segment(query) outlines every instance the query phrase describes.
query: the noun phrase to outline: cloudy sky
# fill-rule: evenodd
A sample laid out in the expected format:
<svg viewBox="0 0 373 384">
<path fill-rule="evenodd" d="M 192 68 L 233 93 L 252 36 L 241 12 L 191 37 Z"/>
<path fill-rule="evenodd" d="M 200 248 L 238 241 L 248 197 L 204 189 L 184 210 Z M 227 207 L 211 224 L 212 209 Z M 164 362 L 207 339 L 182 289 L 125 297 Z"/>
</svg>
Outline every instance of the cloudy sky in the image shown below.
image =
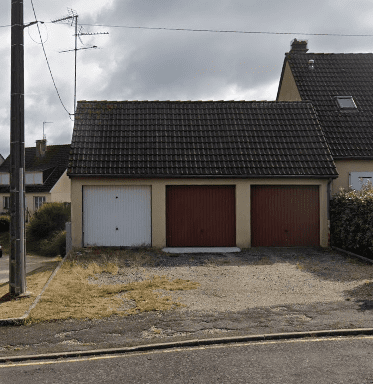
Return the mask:
<svg viewBox="0 0 373 384">
<path fill-rule="evenodd" d="M 87 48 L 94 45 L 98 48 L 78 50 L 77 100 L 275 100 L 285 52 L 289 51 L 291 39 L 308 39 L 309 52 L 372 52 L 373 37 L 317 36 L 304 34 L 373 34 L 373 6 L 371 0 L 141 0 L 33 0 L 38 20 L 45 22 L 40 29 L 53 75 L 62 100 L 67 110 L 73 114 L 74 78 L 74 52 L 58 53 L 74 48 L 74 28 L 68 24 L 50 22 L 68 15 L 68 8 L 74 9 L 79 16 L 78 21 L 83 33 L 109 32 L 109 35 L 82 36 L 78 48 Z M 25 134 L 26 146 L 34 146 L 36 140 L 42 138 L 43 122 L 54 122 L 44 126 L 48 144 L 65 144 L 71 141 L 73 123 L 60 102 L 50 76 L 40 41 L 37 26 L 33 25 L 24 31 L 25 55 Z M 1 0 L 0 26 L 0 155 L 9 156 L 10 118 L 10 26 L 11 0 Z M 117 26 L 223 30 L 288 33 L 292 34 L 190 32 L 133 28 L 121 28 Z M 35 20 L 30 0 L 24 0 L 24 24 Z"/>
</svg>

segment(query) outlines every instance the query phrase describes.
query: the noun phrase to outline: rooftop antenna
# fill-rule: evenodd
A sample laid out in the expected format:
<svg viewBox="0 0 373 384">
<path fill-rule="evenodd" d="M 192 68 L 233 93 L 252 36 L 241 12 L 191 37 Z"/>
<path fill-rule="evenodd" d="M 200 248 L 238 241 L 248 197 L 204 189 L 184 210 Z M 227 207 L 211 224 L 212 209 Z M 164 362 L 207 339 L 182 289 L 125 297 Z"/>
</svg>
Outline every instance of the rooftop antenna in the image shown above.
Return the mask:
<svg viewBox="0 0 373 384">
<path fill-rule="evenodd" d="M 70 8 L 66 8 L 68 9 L 68 15 L 65 16 L 59 19 L 53 20 L 52 23 L 67 23 L 71 26 L 75 25 L 75 34 L 74 32 L 75 40 L 75 48 L 71 50 L 60 51 L 60 53 L 70 52 L 75 51 L 75 68 L 74 91 L 74 114 L 75 116 L 76 104 L 76 98 L 77 76 L 77 51 L 85 49 L 95 49 L 98 47 L 94 45 L 90 47 L 86 47 L 78 48 L 77 45 L 77 41 L 78 37 L 80 41 L 84 46 L 84 44 L 79 36 L 88 35 L 90 36 L 93 35 L 109 34 L 108 32 L 90 33 L 83 33 L 82 31 L 83 27 L 80 28 L 78 32 L 78 15 L 76 11 Z"/>
<path fill-rule="evenodd" d="M 54 123 L 52 122 L 43 122 L 43 140 L 47 139 L 46 138 L 45 134 L 44 133 L 44 128 L 45 124 Z"/>
</svg>

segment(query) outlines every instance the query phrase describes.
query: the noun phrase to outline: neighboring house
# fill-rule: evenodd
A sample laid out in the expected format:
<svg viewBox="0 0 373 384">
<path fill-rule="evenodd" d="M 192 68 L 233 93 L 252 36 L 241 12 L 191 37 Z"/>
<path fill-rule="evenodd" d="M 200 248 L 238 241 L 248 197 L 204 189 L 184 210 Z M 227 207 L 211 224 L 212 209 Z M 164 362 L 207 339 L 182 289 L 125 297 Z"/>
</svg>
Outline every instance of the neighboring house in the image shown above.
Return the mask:
<svg viewBox="0 0 373 384">
<path fill-rule="evenodd" d="M 3 164 L 4 160 L 4 158 L 0 153 L 0 165 Z"/>
<path fill-rule="evenodd" d="M 70 194 L 71 184 L 70 180 L 66 174 L 70 149 L 70 145 L 56 145 L 46 146 L 46 140 L 38 140 L 35 147 L 25 148 L 25 192 L 26 214 L 31 214 L 39 208 L 44 202 L 71 202 Z M 3 212 L 9 209 L 10 199 L 10 157 L 9 155 L 0 167 L 0 199 L 1 207 Z"/>
<path fill-rule="evenodd" d="M 332 184 L 332 192 L 336 194 L 342 186 L 346 190 L 351 185 L 353 189 L 359 190 L 367 180 L 373 180 L 373 53 L 348 54 L 342 53 L 335 54 L 317 53 L 307 53 L 307 42 L 294 39 L 290 51 L 285 56 L 277 97 L 277 101 L 310 101 L 313 105 L 336 165 L 339 176 Z"/>
<path fill-rule="evenodd" d="M 235 246 L 243 248 L 254 246 L 328 246 L 328 224 L 327 220 L 328 186 L 338 174 L 311 103 L 304 102 L 190 101 L 79 101 L 77 107 L 68 172 L 71 182 L 72 220 L 72 246 L 127 246 L 150 245 L 155 247 L 174 246 Z"/>
</svg>

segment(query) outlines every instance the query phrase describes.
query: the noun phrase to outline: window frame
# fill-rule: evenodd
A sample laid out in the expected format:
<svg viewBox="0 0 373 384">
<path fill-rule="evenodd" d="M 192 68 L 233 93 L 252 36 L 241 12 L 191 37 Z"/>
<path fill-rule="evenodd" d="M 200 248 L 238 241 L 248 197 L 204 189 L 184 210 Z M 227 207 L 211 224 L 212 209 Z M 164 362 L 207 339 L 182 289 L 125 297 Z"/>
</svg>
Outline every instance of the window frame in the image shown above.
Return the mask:
<svg viewBox="0 0 373 384">
<path fill-rule="evenodd" d="M 33 196 L 34 207 L 34 211 L 37 211 L 46 201 L 45 196 Z"/>
<path fill-rule="evenodd" d="M 336 102 L 340 110 L 356 110 L 357 108 L 357 106 L 352 96 L 335 96 Z M 343 106 L 341 103 L 342 100 L 348 100 L 352 103 L 351 104 L 350 106 Z"/>
<path fill-rule="evenodd" d="M 10 196 L 3 196 L 3 209 L 10 209 Z M 8 204 L 5 203 L 7 202 Z"/>
</svg>

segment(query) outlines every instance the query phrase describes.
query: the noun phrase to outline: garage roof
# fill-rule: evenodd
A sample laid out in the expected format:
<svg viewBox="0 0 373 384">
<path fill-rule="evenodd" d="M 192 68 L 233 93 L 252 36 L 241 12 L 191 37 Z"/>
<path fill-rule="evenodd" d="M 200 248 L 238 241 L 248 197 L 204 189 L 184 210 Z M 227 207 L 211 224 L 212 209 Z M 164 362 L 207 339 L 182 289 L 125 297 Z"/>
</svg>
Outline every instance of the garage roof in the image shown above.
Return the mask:
<svg viewBox="0 0 373 384">
<path fill-rule="evenodd" d="M 265 177 L 269 176 L 292 177 L 337 177 L 337 171 L 311 103 L 302 102 L 210 101 L 80 101 L 77 106 L 68 171 L 68 176 L 167 177 Z"/>
</svg>

